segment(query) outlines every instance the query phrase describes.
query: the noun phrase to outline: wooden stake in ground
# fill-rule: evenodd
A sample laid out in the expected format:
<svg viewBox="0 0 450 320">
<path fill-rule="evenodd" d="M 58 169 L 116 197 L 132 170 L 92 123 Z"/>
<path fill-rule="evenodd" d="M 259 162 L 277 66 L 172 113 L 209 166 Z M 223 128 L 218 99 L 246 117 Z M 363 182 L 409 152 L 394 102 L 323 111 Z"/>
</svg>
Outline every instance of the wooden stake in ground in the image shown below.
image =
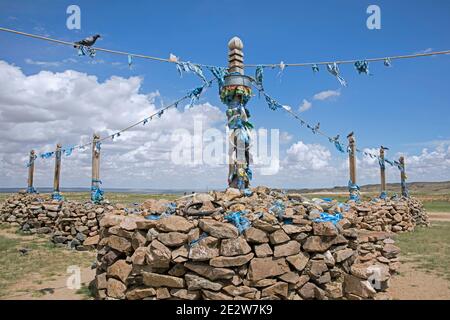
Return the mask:
<svg viewBox="0 0 450 320">
<path fill-rule="evenodd" d="M 349 171 L 350 175 L 349 184 L 348 184 L 350 196 L 350 200 L 358 201 L 360 200 L 360 196 L 359 187 L 357 184 L 356 177 L 356 143 L 353 131 L 352 133 L 351 133 L 347 136 L 349 149 L 348 148 L 349 156 Z"/>
<path fill-rule="evenodd" d="M 380 160 L 379 158 L 380 164 L 380 168 L 381 190 L 380 197 L 381 199 L 385 199 L 387 197 L 386 186 L 385 166 L 385 159 L 384 161 L 385 155 L 385 149 L 382 145 L 380 148 L 379 154 Z"/>
<path fill-rule="evenodd" d="M 100 180 L 100 151 L 101 149 L 99 139 L 100 141 L 100 137 L 97 133 L 93 135 L 92 150 L 92 170 L 91 193 L 91 199 L 94 203 L 103 200 L 103 192 L 100 188 L 101 181 Z"/>
<path fill-rule="evenodd" d="M 399 161 L 400 165 L 399 165 L 401 181 L 401 192 L 402 196 L 407 197 L 409 196 L 409 192 L 408 192 L 406 183 L 407 177 L 406 173 L 405 172 L 405 160 L 403 156 L 402 155 L 399 159 Z"/>
<path fill-rule="evenodd" d="M 62 146 L 58 143 L 56 148 L 55 155 L 55 169 L 54 176 L 53 191 L 52 198 L 57 200 L 61 200 L 62 198 L 60 194 L 60 183 L 61 163 L 61 154 L 62 154 L 61 150 Z"/>
<path fill-rule="evenodd" d="M 35 151 L 31 149 L 30 154 L 28 168 L 28 180 L 27 193 L 36 193 L 36 191 L 33 186 L 34 172 L 34 162 L 36 158 Z"/>
</svg>

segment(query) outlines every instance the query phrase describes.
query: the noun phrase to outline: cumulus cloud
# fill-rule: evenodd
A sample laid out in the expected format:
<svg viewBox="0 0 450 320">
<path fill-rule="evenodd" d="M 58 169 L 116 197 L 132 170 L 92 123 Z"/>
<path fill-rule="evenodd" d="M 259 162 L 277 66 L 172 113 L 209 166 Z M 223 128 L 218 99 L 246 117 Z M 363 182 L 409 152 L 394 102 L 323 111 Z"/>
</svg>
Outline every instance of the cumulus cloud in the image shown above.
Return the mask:
<svg viewBox="0 0 450 320">
<path fill-rule="evenodd" d="M 339 97 L 341 94 L 342 93 L 338 90 L 327 90 L 318 93 L 313 96 L 313 99 L 316 100 L 322 101 L 325 100 L 335 97 Z"/>
<path fill-rule="evenodd" d="M 305 99 L 303 99 L 302 103 L 299 108 L 299 111 L 302 112 L 306 111 L 312 107 L 312 103 Z"/>
<path fill-rule="evenodd" d="M 0 159 L 0 186 L 5 187 L 25 186 L 27 173 L 27 154 L 32 149 L 42 152 L 54 150 L 56 143 L 61 142 L 65 147 L 89 142 L 94 131 L 105 137 L 157 111 L 154 99 L 161 98 L 158 90 L 148 93 L 142 93 L 142 77 L 125 78 L 113 76 L 102 82 L 92 75 L 71 70 L 56 72 L 42 71 L 36 74 L 25 75 L 20 68 L 0 60 L 0 134 L 1 138 Z M 198 137 L 194 135 L 195 128 L 194 124 L 200 122 L 203 130 L 212 129 L 223 132 L 227 118 L 220 108 L 206 102 L 185 110 L 181 106 L 177 109 L 170 109 L 160 119 L 156 118 L 145 126 L 139 125 L 113 141 L 109 140 L 103 142 L 101 160 L 101 178 L 106 188 L 119 187 L 165 189 L 184 188 L 188 189 L 225 188 L 228 168 L 225 164 L 174 164 L 171 160 L 171 151 L 181 141 L 174 141 L 174 129 L 182 129 L 193 137 L 187 149 L 191 157 L 199 150 Z M 265 184 L 276 187 L 315 187 L 335 185 L 345 185 L 348 180 L 348 158 L 336 152 L 331 144 L 306 143 L 302 141 L 294 141 L 291 134 L 280 131 L 280 170 L 273 175 L 264 176 L 255 171 L 253 185 Z M 433 181 L 450 179 L 450 143 L 442 143 L 421 150 L 418 154 L 405 154 L 409 181 Z M 79 186 L 86 187 L 90 185 L 91 155 L 89 148 L 83 151 L 75 151 L 71 157 L 63 156 L 61 183 L 63 187 Z M 379 182 L 379 168 L 376 160 L 359 156 L 357 173 L 359 184 Z M 37 159 L 35 173 L 35 186 L 50 186 L 52 182 L 54 159 L 45 160 Z M 387 172 L 389 182 L 398 182 L 399 171 L 389 166 Z M 391 159 L 398 159 L 400 154 L 388 151 L 387 156 Z M 364 151 L 378 153 L 378 149 L 368 149 Z"/>
<path fill-rule="evenodd" d="M 60 141 L 65 147 L 89 142 L 93 133 L 98 132 L 103 138 L 157 111 L 154 101 L 159 94 L 155 92 L 148 94 L 141 93 L 142 78 L 138 77 L 125 78 L 114 76 L 101 83 L 97 77 L 71 70 L 57 73 L 46 71 L 27 76 L 16 66 L 0 61 L 0 133 L 2 137 L 0 182 L 2 186 L 23 186 L 26 179 L 26 164 L 28 151 L 35 148 L 39 153 L 54 150 L 56 143 Z M 198 174 L 198 182 L 204 187 L 202 180 L 208 181 L 208 168 L 187 171 L 171 163 L 170 158 L 172 133 L 174 129 L 185 129 L 192 133 L 195 120 L 201 121 L 204 129 L 216 126 L 222 128 L 226 120 L 225 114 L 219 108 L 205 102 L 187 110 L 170 109 L 160 119 L 156 118 L 145 126 L 140 125 L 125 133 L 114 141 L 105 141 L 102 150 L 101 174 L 109 187 L 128 186 L 146 186 L 156 188 L 161 187 L 171 188 L 173 183 L 176 187 L 183 187 L 183 182 Z M 90 170 L 90 150 L 75 151 L 72 157 L 63 157 L 61 182 L 62 186 L 89 186 Z M 36 163 L 36 185 L 47 186 L 51 185 L 53 161 L 38 159 Z M 223 172 L 216 175 L 221 178 L 227 174 Z M 187 181 L 184 186 L 192 185 Z"/>
</svg>

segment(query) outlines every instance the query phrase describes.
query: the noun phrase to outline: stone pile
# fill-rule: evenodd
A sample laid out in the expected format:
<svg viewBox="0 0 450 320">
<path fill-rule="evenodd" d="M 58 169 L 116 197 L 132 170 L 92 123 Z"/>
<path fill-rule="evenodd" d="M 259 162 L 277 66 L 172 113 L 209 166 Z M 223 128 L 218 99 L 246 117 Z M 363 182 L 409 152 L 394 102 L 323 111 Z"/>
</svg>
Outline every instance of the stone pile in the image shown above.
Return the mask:
<svg viewBox="0 0 450 320">
<path fill-rule="evenodd" d="M 223 300 L 236 299 L 388 299 L 386 291 L 392 273 L 397 271 L 399 248 L 394 245 L 394 233 L 386 232 L 384 226 L 402 226 L 402 231 L 410 229 L 408 224 L 403 224 L 392 217 L 403 210 L 402 204 L 388 204 L 393 208 L 388 210 L 378 203 L 375 210 L 366 211 L 367 204 L 352 205 L 348 208 L 334 201 L 309 200 L 298 194 L 287 194 L 264 187 L 256 187 L 251 196 L 245 196 L 236 189 L 184 197 L 172 203 L 162 200 L 149 200 L 143 203 L 141 214 L 127 215 L 107 214 L 100 220 L 100 241 L 98 245 L 97 272 L 92 288 L 99 299 L 218 299 Z M 335 223 L 315 220 L 322 217 L 324 212 L 342 214 L 343 218 Z M 247 219 L 250 225 L 228 222 L 227 215 L 238 212 Z M 367 212 L 378 212 L 385 209 L 373 222 L 365 219 Z"/>
<path fill-rule="evenodd" d="M 33 234 L 49 234 L 54 243 L 67 245 L 72 248 L 79 250 L 93 249 L 99 241 L 99 220 L 105 213 L 114 212 L 114 207 L 110 205 L 97 205 L 90 202 L 83 203 L 71 201 L 60 201 L 52 200 L 47 196 L 43 196 L 35 194 L 17 194 L 6 200 L 0 208 L 0 221 L 9 223 L 18 227 L 23 232 Z"/>
<path fill-rule="evenodd" d="M 419 200 L 415 198 L 411 197 L 412 198 L 408 198 L 408 206 L 410 210 L 411 215 L 416 225 L 426 226 L 430 226 L 427 213 L 424 208 L 423 203 Z"/>
</svg>

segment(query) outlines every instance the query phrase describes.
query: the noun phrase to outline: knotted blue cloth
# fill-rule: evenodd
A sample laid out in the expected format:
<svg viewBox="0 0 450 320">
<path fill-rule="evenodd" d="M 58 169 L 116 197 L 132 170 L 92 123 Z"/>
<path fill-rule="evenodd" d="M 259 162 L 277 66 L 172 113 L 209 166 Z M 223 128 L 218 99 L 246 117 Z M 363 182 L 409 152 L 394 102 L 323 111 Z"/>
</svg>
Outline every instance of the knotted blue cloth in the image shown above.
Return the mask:
<svg viewBox="0 0 450 320">
<path fill-rule="evenodd" d="M 327 65 L 327 69 L 332 75 L 336 77 L 340 84 L 345 87 L 347 86 L 347 82 L 340 76 L 339 71 L 340 73 L 337 63 L 332 63 L 334 64 L 329 64 Z"/>
<path fill-rule="evenodd" d="M 343 218 L 341 214 L 339 213 L 338 213 L 334 215 L 327 213 L 324 212 L 320 214 L 320 218 L 317 218 L 312 221 L 317 222 L 332 222 L 334 226 L 335 225 Z"/>
<path fill-rule="evenodd" d="M 239 234 L 241 234 L 252 225 L 250 222 L 247 218 L 243 216 L 247 213 L 243 211 L 238 211 L 230 214 L 224 217 L 228 222 L 230 222 L 236 226 L 239 231 Z"/>
</svg>

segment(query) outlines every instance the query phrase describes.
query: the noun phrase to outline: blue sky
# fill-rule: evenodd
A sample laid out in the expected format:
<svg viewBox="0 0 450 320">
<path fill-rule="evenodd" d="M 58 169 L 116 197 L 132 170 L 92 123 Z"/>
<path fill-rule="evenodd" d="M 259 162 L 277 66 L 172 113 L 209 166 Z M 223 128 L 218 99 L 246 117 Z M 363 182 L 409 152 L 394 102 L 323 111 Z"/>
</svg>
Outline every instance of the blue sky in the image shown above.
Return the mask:
<svg viewBox="0 0 450 320">
<path fill-rule="evenodd" d="M 71 41 L 96 33 L 104 37 L 98 44 L 102 47 L 163 57 L 173 53 L 185 60 L 214 65 L 225 65 L 227 61 L 227 41 L 236 34 L 244 41 L 245 63 L 308 62 L 377 57 L 449 49 L 450 9 L 449 1 L 281 1 L 91 1 L 4 1 L 0 1 L 0 26 Z M 370 70 L 373 76 L 359 75 L 352 65 L 341 65 L 341 74 L 349 84 L 347 88 L 341 88 L 338 82 L 323 67 L 318 74 L 313 74 L 310 68 L 287 67 L 281 77 L 277 77 L 278 70 L 265 69 L 265 87 L 267 92 L 283 104 L 287 104 L 297 110 L 305 98 L 314 105 L 301 115 L 313 124 L 320 120 L 322 129 L 331 135 L 355 132 L 360 147 L 390 146 L 392 153 L 420 154 L 424 148 L 432 148 L 441 143 L 449 145 L 450 91 L 450 56 L 444 56 L 395 61 L 391 68 L 384 67 L 382 62 L 370 64 Z M 139 76 L 144 79 L 140 91 L 146 93 L 159 91 L 164 101 L 172 101 L 200 82 L 194 75 L 185 75 L 181 80 L 174 66 L 169 64 L 135 59 L 132 71 L 126 67 L 126 57 L 100 53 L 95 57 L 103 63 L 70 63 L 69 58 L 78 59 L 76 51 L 66 47 L 4 33 L 0 33 L 1 54 L 0 59 L 21 68 L 27 76 L 43 71 L 62 72 L 69 69 L 97 76 L 100 82 L 115 76 L 125 77 Z M 277 128 L 293 136 L 293 142 L 300 140 L 307 144 L 327 144 L 322 138 L 313 135 L 284 113 L 269 110 L 264 101 L 256 96 L 249 103 L 253 123 L 258 127 Z M 66 28 L 66 7 L 75 3 L 81 7 L 81 30 L 74 31 Z M 366 26 L 367 8 L 371 3 L 381 7 L 382 30 L 369 30 Z M 340 90 L 340 97 L 323 101 L 312 100 L 313 95 L 326 90 Z M 225 110 L 213 88 L 201 99 Z M 253 75 L 255 69 L 247 69 L 247 73 Z M 449 178 L 445 176 L 432 178 L 436 180 Z M 332 156 L 339 155 L 330 147 Z"/>
</svg>

